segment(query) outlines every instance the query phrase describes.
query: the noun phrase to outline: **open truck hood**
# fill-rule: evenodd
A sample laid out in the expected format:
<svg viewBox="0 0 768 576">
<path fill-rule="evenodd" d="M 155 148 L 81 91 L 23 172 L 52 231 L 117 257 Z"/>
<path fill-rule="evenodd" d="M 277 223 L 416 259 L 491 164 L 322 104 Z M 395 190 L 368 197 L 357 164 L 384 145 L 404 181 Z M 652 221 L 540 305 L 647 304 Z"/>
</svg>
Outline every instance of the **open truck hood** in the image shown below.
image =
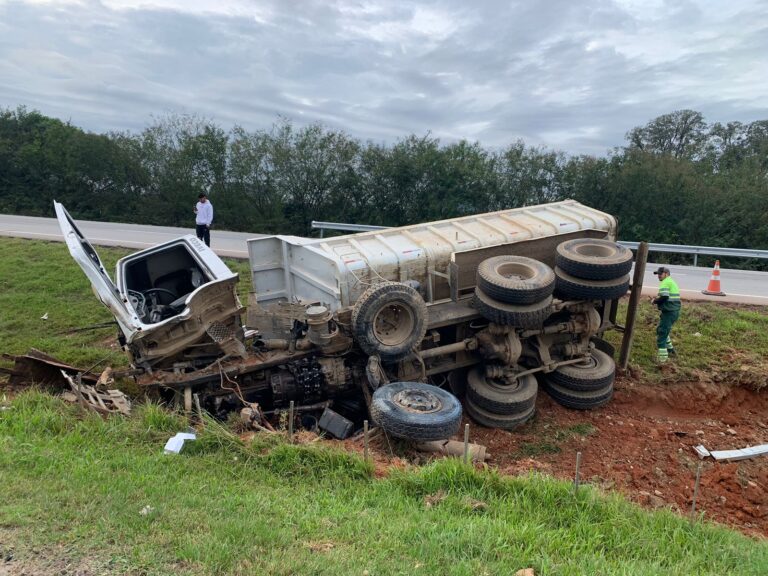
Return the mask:
<svg viewBox="0 0 768 576">
<path fill-rule="evenodd" d="M 214 343 L 224 349 L 236 337 L 241 325 L 240 314 L 243 309 L 236 292 L 236 285 L 239 279 L 213 251 L 191 234 L 127 256 L 117 262 L 116 284 L 110 277 L 93 247 L 80 231 L 62 204 L 54 202 L 56 214 L 71 255 L 89 279 L 96 295 L 115 317 L 136 365 L 148 366 L 172 362 L 189 347 Z M 130 300 L 131 281 L 126 271 L 132 266 L 146 262 L 155 262 L 155 268 L 172 267 L 178 264 L 180 257 L 199 272 L 203 280 L 201 285 L 189 286 L 175 303 L 178 312 L 157 322 L 144 322 Z"/>
<path fill-rule="evenodd" d="M 55 212 L 63 235 L 73 258 L 84 272 L 91 283 L 94 292 L 100 300 L 112 313 L 126 336 L 142 328 L 142 323 L 136 313 L 128 303 L 127 299 L 122 295 L 106 271 L 95 249 L 80 231 L 72 218 L 61 203 L 54 201 Z"/>
</svg>

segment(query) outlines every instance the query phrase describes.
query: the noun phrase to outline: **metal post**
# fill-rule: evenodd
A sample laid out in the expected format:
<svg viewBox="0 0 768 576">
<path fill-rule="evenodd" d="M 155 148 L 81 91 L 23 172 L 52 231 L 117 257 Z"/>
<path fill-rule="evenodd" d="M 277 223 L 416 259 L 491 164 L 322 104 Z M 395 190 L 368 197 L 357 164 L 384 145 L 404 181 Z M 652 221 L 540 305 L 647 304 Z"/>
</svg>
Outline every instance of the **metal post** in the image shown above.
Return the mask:
<svg viewBox="0 0 768 576">
<path fill-rule="evenodd" d="M 293 439 L 294 414 L 294 401 L 292 400 L 289 405 L 289 417 L 288 426 L 289 442 L 292 443 Z"/>
<path fill-rule="evenodd" d="M 369 456 L 369 446 L 368 444 L 369 424 L 368 420 L 364 420 L 363 426 L 364 434 L 364 458 L 367 463 Z"/>
<path fill-rule="evenodd" d="M 700 477 L 702 468 L 702 464 L 700 462 L 697 467 L 697 470 L 693 496 L 691 512 L 691 521 L 695 521 L 695 515 L 696 503 L 700 482 Z"/>
<path fill-rule="evenodd" d="M 576 466 L 574 482 L 574 492 L 578 491 L 580 480 L 580 469 L 581 459 L 582 453 L 577 451 L 576 460 Z"/>
<path fill-rule="evenodd" d="M 468 423 L 465 425 L 464 442 L 464 461 L 467 465 L 469 462 L 469 434 L 470 426 Z"/>
<path fill-rule="evenodd" d="M 648 244 L 642 241 L 638 247 L 633 280 L 621 346 L 619 361 L 619 366 L 622 370 L 626 370 L 628 366 L 634 333 L 634 328 L 638 305 L 640 301 L 648 253 Z"/>
<path fill-rule="evenodd" d="M 698 264 L 698 254 L 694 254 L 694 260 L 693 264 L 695 268 Z"/>
</svg>

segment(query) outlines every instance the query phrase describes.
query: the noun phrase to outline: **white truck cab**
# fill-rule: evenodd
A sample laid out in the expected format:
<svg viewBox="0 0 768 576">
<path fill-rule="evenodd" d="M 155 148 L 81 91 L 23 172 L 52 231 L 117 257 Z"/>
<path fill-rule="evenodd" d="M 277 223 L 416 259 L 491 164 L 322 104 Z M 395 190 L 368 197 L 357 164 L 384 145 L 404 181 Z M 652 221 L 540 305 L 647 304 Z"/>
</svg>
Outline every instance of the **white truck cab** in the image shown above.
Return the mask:
<svg viewBox="0 0 768 576">
<path fill-rule="evenodd" d="M 119 327 L 121 344 L 130 352 L 134 365 L 147 369 L 159 367 L 182 354 L 189 360 L 219 355 L 227 348 L 225 353 L 240 352 L 241 345 L 236 333 L 241 330 L 240 315 L 243 309 L 236 293 L 238 278 L 212 250 L 194 236 L 188 235 L 130 255 L 117 261 L 114 282 L 94 249 L 61 203 L 54 202 L 57 218 L 71 255 L 87 276 L 98 298 L 113 314 Z"/>
</svg>

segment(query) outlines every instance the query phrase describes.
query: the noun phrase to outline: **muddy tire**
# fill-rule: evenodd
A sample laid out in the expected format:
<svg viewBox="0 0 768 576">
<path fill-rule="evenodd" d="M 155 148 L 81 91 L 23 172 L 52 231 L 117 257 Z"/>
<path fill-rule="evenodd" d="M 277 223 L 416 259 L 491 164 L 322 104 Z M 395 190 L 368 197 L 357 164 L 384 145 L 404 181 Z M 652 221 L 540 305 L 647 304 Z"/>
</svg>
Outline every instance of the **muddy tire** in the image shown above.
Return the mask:
<svg viewBox="0 0 768 576">
<path fill-rule="evenodd" d="M 551 313 L 552 296 L 548 296 L 540 302 L 528 305 L 517 305 L 500 302 L 490 297 L 478 287 L 475 289 L 474 306 L 483 317 L 497 324 L 513 326 L 519 328 L 539 328 Z"/>
<path fill-rule="evenodd" d="M 477 406 L 468 398 L 465 401 L 467 414 L 476 422 L 484 427 L 508 430 L 512 430 L 528 422 L 535 414 L 535 406 L 531 406 L 527 411 L 521 413 L 510 415 L 501 415 L 492 413 Z"/>
<path fill-rule="evenodd" d="M 629 273 L 632 267 L 633 257 L 631 250 L 614 242 L 606 240 L 582 238 L 563 242 L 557 246 L 556 266 L 565 272 L 577 278 L 592 280 L 609 280 L 619 278 Z"/>
<path fill-rule="evenodd" d="M 532 304 L 541 301 L 553 293 L 555 285 L 555 276 L 553 270 L 542 262 L 527 257 L 510 255 L 504 255 L 486 259 L 480 263 L 477 269 L 477 286 L 490 297 L 500 302 L 523 305 Z"/>
<path fill-rule="evenodd" d="M 565 365 L 558 368 L 554 371 L 544 376 L 548 381 L 567 390 L 576 391 L 591 391 L 605 389 L 614 382 L 616 366 L 614 360 L 607 354 L 595 348 L 591 354 L 588 360 L 583 363 Z"/>
<path fill-rule="evenodd" d="M 379 355 L 383 361 L 396 361 L 407 357 L 419 346 L 426 332 L 427 309 L 424 300 L 414 288 L 398 282 L 383 282 L 368 289 L 359 299 L 353 308 L 352 317 L 352 327 L 354 338 L 364 352 L 369 355 Z"/>
<path fill-rule="evenodd" d="M 545 377 L 542 386 L 547 393 L 558 403 L 567 408 L 582 410 L 586 410 L 596 408 L 604 405 L 610 401 L 613 395 L 614 388 L 612 382 L 607 386 L 598 390 L 584 391 L 580 391 L 570 390 L 552 382 Z"/>
<path fill-rule="evenodd" d="M 532 373 L 524 376 L 510 385 L 505 385 L 496 380 L 488 379 L 482 367 L 476 367 L 469 371 L 467 378 L 467 397 L 477 407 L 496 415 L 513 415 L 527 412 L 535 403 L 538 389 L 538 385 L 535 377 Z"/>
<path fill-rule="evenodd" d="M 373 394 L 370 411 L 374 422 L 393 437 L 420 442 L 446 439 L 456 434 L 460 426 L 462 414 L 461 404 L 457 398 L 445 390 L 429 384 L 409 382 L 395 382 L 378 388 Z"/>
<path fill-rule="evenodd" d="M 558 268 L 555 268 L 556 282 L 556 295 L 565 300 L 612 300 L 620 298 L 626 294 L 629 289 L 629 274 L 616 279 L 608 280 L 590 280 L 577 278 Z"/>
</svg>

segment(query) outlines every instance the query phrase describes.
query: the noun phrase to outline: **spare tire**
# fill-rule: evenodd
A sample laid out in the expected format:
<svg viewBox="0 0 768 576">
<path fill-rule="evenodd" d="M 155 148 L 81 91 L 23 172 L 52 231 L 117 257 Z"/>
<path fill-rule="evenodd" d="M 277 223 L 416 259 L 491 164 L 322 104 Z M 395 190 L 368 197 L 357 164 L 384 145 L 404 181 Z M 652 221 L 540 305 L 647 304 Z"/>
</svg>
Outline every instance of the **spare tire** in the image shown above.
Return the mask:
<svg viewBox="0 0 768 576">
<path fill-rule="evenodd" d="M 499 381 L 487 378 L 483 368 L 477 366 L 469 372 L 467 378 L 467 397 L 476 406 L 491 413 L 505 415 L 520 414 L 528 411 L 535 403 L 538 389 L 538 385 L 534 374 L 528 374 L 510 384 L 503 384 Z"/>
<path fill-rule="evenodd" d="M 553 270 L 542 262 L 527 257 L 511 255 L 501 255 L 483 260 L 477 268 L 477 285 L 485 294 L 498 301 L 513 304 L 532 304 L 540 301 L 551 295 L 555 286 L 555 276 Z"/>
<path fill-rule="evenodd" d="M 556 267 L 555 269 L 556 281 L 556 294 L 565 300 L 612 300 L 620 298 L 626 294 L 629 289 L 630 281 L 628 274 L 617 279 L 609 280 L 590 280 L 577 278 Z"/>
<path fill-rule="evenodd" d="M 611 241 L 599 239 L 582 238 L 562 242 L 557 247 L 556 265 L 560 269 L 577 278 L 593 280 L 609 280 L 618 278 L 628 274 L 632 267 L 633 255 L 629 249 Z"/>
<path fill-rule="evenodd" d="M 384 282 L 373 286 L 363 293 L 353 308 L 352 317 L 352 327 L 354 338 L 364 352 L 369 355 L 379 355 L 383 361 L 397 361 L 410 355 L 420 344 L 426 333 L 427 308 L 423 299 L 413 287 L 397 282 Z"/>
<path fill-rule="evenodd" d="M 539 328 L 551 313 L 552 297 L 548 296 L 540 302 L 528 305 L 516 305 L 497 301 L 486 294 L 480 288 L 475 287 L 474 306 L 483 317 L 497 324 L 513 326 L 519 328 Z"/>
<path fill-rule="evenodd" d="M 461 404 L 457 398 L 447 391 L 432 385 L 413 382 L 396 382 L 379 387 L 372 396 L 370 412 L 374 422 L 393 437 L 422 442 L 447 439 L 456 434 L 460 427 L 462 412 Z"/>
</svg>

